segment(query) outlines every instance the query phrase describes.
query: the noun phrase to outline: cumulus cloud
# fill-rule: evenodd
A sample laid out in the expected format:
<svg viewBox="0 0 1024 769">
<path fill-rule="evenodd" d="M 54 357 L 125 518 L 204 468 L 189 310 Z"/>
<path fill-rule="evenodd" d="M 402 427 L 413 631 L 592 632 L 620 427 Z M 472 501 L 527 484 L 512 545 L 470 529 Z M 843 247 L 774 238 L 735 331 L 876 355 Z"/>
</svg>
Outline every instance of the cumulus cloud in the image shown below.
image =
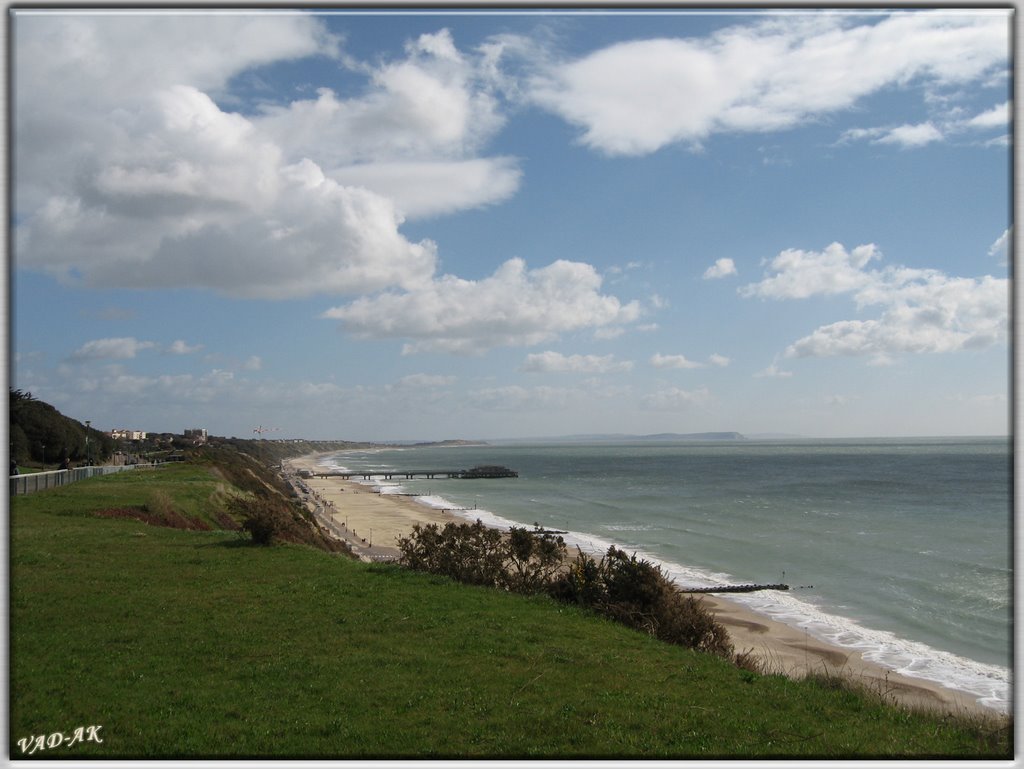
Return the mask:
<svg viewBox="0 0 1024 769">
<path fill-rule="evenodd" d="M 132 337 L 121 337 L 92 340 L 87 342 L 70 355 L 70 359 L 76 362 L 102 360 L 125 360 L 134 358 L 139 351 L 157 347 L 156 343 L 151 341 L 141 341 Z"/>
<path fill-rule="evenodd" d="M 315 56 L 340 57 L 340 43 L 319 19 L 303 15 L 189 14 L 82 14 L 66 12 L 15 15 L 17 81 L 12 112 L 16 166 L 13 196 L 17 223 L 14 246 L 20 265 L 93 286 L 206 288 L 233 296 L 279 299 L 322 294 L 355 294 L 420 283 L 433 277 L 437 258 L 432 241 L 411 242 L 399 231 L 406 215 L 435 215 L 502 201 L 518 188 L 520 172 L 513 158 L 480 158 L 473 155 L 503 122 L 482 58 L 461 55 L 446 31 L 417 38 L 398 59 L 367 65 L 344 59 L 368 84 L 362 95 L 346 100 L 323 88 L 315 100 L 265 106 L 245 114 L 230 111 L 232 79 L 260 65 Z"/>
<path fill-rule="evenodd" d="M 655 353 L 650 359 L 650 364 L 656 368 L 687 369 L 702 368 L 705 364 L 689 360 L 683 355 L 663 355 L 659 353 Z"/>
<path fill-rule="evenodd" d="M 207 95 L 190 86 L 176 86 L 153 95 L 153 134 L 133 139 L 94 174 L 69 180 L 65 193 L 51 197 L 20 226 L 16 248 L 22 263 L 65 276 L 78 272 L 92 285 L 139 287 L 158 285 L 209 288 L 231 295 L 282 298 L 321 293 L 353 293 L 424 280 L 433 273 L 436 256 L 432 242 L 410 243 L 398 231 L 401 218 L 388 198 L 329 180 L 310 159 L 285 166 L 276 146 L 260 138 L 246 118 L 222 112 Z"/>
<path fill-rule="evenodd" d="M 553 351 L 527 355 L 522 367 L 522 371 L 534 373 L 560 372 L 583 373 L 605 373 L 622 372 L 632 370 L 634 364 L 630 361 L 616 361 L 614 355 L 597 356 L 576 354 L 567 356 Z"/>
<path fill-rule="evenodd" d="M 560 260 L 542 268 L 527 270 L 525 262 L 517 258 L 505 262 L 488 278 L 474 282 L 447 275 L 400 292 L 391 291 L 357 299 L 352 303 L 327 310 L 322 317 L 341 320 L 343 329 L 360 338 L 404 338 L 415 340 L 405 345 L 405 352 L 438 351 L 473 354 L 504 346 L 529 346 L 549 341 L 562 333 L 590 328 L 600 329 L 631 323 L 640 316 L 640 308 L 636 302 L 624 304 L 615 297 L 601 294 L 601 277 L 590 264 Z"/>
<path fill-rule="evenodd" d="M 641 155 L 675 142 L 697 146 L 715 132 L 781 130 L 855 105 L 858 100 L 887 87 L 901 87 L 921 80 L 933 86 L 961 86 L 1007 72 L 1010 48 L 1010 18 L 1006 13 L 952 14 L 941 12 L 894 13 L 879 21 L 846 15 L 797 16 L 776 18 L 754 25 L 729 27 L 704 38 L 666 38 L 618 43 L 573 60 L 554 63 L 534 77 L 529 94 L 533 101 L 582 129 L 581 143 L 610 155 Z"/>
<path fill-rule="evenodd" d="M 868 284 L 872 279 L 863 269 L 870 261 L 880 259 L 881 255 L 874 244 L 860 245 L 849 252 L 841 244 L 834 242 L 821 252 L 806 251 L 798 249 L 785 249 L 768 263 L 769 276 L 756 283 L 750 284 L 739 289 L 741 296 L 779 299 L 792 298 L 806 298 L 813 295 L 827 295 L 845 293 L 856 290 Z"/>
<path fill-rule="evenodd" d="M 723 278 L 732 275 L 736 275 L 737 271 L 734 262 L 731 258 L 720 258 L 702 274 L 704 279 L 714 279 Z"/>
<path fill-rule="evenodd" d="M 375 65 L 350 65 L 370 80 L 368 92 L 355 98 L 342 98 L 329 88 L 318 88 L 316 99 L 298 100 L 286 105 L 267 105 L 252 122 L 276 143 L 291 163 L 314 157 L 329 177 L 342 184 L 358 186 L 390 198 L 403 216 L 414 218 L 434 216 L 500 202 L 517 192 L 521 175 L 517 160 L 510 157 L 484 158 L 475 156 L 505 122 L 494 84 L 496 76 L 486 50 L 468 54 L 458 50 L 448 29 L 423 35 L 407 44 L 404 58 Z"/>
<path fill-rule="evenodd" d="M 880 270 L 866 268 L 870 261 L 882 258 L 873 245 L 860 246 L 849 252 L 836 242 L 822 252 L 786 250 L 769 263 L 769 276 L 740 290 L 742 295 L 781 299 L 804 298 L 816 295 L 850 294 L 858 308 L 879 307 L 882 313 L 876 318 L 840 321 L 822 326 L 789 346 L 784 353 L 786 358 L 869 355 L 878 363 L 890 363 L 892 354 L 952 352 L 986 347 L 1005 341 L 1008 327 L 1009 281 L 988 276 L 977 278 L 952 277 L 936 270 L 890 266 Z"/>
<path fill-rule="evenodd" d="M 318 88 L 317 99 L 297 101 L 285 106 L 267 106 L 257 123 L 282 146 L 292 160 L 318 155 L 328 164 L 337 165 L 369 159 L 389 158 L 456 157 L 475 151 L 503 125 L 504 119 L 483 67 L 483 56 L 467 56 L 458 50 L 448 29 L 423 35 L 407 44 L 405 58 L 376 65 L 359 67 L 372 83 L 367 94 L 353 99 L 340 99 L 329 87 Z"/>
<path fill-rule="evenodd" d="M 939 353 L 985 348 L 1005 340 L 1008 326 L 1009 291 L 1008 280 L 985 276 L 979 279 L 950 277 L 932 270 L 895 270 L 880 275 L 878 284 L 858 293 L 857 300 L 860 305 L 880 305 L 885 309 L 877 319 L 841 321 L 821 327 L 787 348 L 785 357 L 818 357 L 842 355 L 887 355 L 903 353 Z"/>
<path fill-rule="evenodd" d="M 656 353 L 648 360 L 653 367 L 661 369 L 692 369 L 705 368 L 709 366 L 724 367 L 729 365 L 730 361 L 728 357 L 715 353 L 709 356 L 707 364 L 687 359 L 684 355 L 664 355 L 660 353 Z"/>
<path fill-rule="evenodd" d="M 499 203 L 509 198 L 518 190 L 522 174 L 516 159 L 505 157 L 447 161 L 421 161 L 368 163 L 337 168 L 329 172 L 330 177 L 343 185 L 365 188 L 390 199 L 400 213 L 409 218 L 429 217 Z"/>
<path fill-rule="evenodd" d="M 920 147 L 943 139 L 942 133 L 930 122 L 913 125 L 905 124 L 891 129 L 878 139 L 878 143 L 893 144 L 908 148 Z"/>
</svg>

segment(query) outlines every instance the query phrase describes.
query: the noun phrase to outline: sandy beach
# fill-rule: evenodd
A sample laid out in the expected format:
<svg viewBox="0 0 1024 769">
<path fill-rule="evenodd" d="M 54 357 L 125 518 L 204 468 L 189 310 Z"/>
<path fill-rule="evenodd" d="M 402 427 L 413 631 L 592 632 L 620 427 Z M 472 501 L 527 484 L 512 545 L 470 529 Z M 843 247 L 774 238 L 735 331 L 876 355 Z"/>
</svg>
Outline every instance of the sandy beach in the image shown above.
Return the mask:
<svg viewBox="0 0 1024 769">
<path fill-rule="evenodd" d="M 978 712 L 991 715 L 997 712 L 977 703 L 973 696 L 943 687 L 930 681 L 901 675 L 865 659 L 857 652 L 820 641 L 802 630 L 777 621 L 717 595 L 704 595 L 704 600 L 728 630 L 736 652 L 752 651 L 764 660 L 769 671 L 800 678 L 807 673 L 838 672 L 859 681 L 903 704 L 952 712 Z M 398 556 L 397 539 L 410 534 L 415 524 L 458 522 L 469 520 L 464 514 L 443 512 L 418 503 L 411 497 L 374 493 L 371 486 L 336 478 L 312 478 L 301 480 L 310 493 L 308 503 L 335 534 L 349 543 L 362 560 L 393 560 Z M 297 475 L 301 470 L 318 471 L 318 454 L 285 461 L 286 472 Z"/>
</svg>

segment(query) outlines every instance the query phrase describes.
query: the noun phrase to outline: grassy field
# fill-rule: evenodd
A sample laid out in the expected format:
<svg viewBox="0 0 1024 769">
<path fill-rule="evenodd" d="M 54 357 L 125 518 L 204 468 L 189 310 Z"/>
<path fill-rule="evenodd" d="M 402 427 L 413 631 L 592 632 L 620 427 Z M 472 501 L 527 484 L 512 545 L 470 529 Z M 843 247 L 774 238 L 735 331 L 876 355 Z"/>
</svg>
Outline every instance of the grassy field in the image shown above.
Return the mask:
<svg viewBox="0 0 1024 769">
<path fill-rule="evenodd" d="M 185 466 L 107 476 L 11 501 L 10 596 L 10 754 L 24 758 L 17 740 L 99 725 L 98 738 L 39 750 L 30 758 L 419 758 L 424 757 L 549 758 L 1012 757 L 1008 737 L 990 737 L 984 727 L 899 710 L 829 685 L 754 674 L 709 656 L 674 647 L 543 598 L 534 599 L 459 585 L 392 566 L 364 564 L 302 546 L 253 547 L 233 532 L 180 531 L 90 515 L 97 509 L 145 504 L 151 494 L 166 493 L 188 515 L 212 516 L 225 489 L 207 469 Z"/>
</svg>

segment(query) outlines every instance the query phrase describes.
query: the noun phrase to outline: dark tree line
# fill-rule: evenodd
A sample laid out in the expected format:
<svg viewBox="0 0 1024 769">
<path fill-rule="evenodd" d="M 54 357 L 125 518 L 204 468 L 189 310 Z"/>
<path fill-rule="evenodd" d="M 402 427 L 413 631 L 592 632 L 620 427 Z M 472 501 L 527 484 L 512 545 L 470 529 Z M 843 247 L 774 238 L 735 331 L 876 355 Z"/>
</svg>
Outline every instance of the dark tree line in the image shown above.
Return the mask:
<svg viewBox="0 0 1024 769">
<path fill-rule="evenodd" d="M 10 441 L 11 458 L 21 464 L 36 463 L 57 464 L 66 458 L 77 464 L 90 459 L 97 463 L 110 457 L 115 450 L 116 442 L 104 433 L 63 415 L 53 406 L 35 398 L 30 393 L 11 388 L 9 395 Z"/>
</svg>

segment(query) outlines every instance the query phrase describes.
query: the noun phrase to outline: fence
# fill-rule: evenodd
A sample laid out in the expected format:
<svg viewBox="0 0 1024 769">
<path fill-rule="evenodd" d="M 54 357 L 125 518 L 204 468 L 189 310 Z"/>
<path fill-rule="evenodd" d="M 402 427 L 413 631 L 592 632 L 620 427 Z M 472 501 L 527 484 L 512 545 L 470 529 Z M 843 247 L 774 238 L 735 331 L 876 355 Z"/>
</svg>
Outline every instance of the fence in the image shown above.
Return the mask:
<svg viewBox="0 0 1024 769">
<path fill-rule="evenodd" d="M 136 467 L 148 467 L 152 465 L 126 465 L 122 466 L 91 466 L 75 468 L 68 470 L 51 471 L 10 476 L 10 496 L 25 494 L 65 485 L 92 477 L 136 469 Z"/>
</svg>

